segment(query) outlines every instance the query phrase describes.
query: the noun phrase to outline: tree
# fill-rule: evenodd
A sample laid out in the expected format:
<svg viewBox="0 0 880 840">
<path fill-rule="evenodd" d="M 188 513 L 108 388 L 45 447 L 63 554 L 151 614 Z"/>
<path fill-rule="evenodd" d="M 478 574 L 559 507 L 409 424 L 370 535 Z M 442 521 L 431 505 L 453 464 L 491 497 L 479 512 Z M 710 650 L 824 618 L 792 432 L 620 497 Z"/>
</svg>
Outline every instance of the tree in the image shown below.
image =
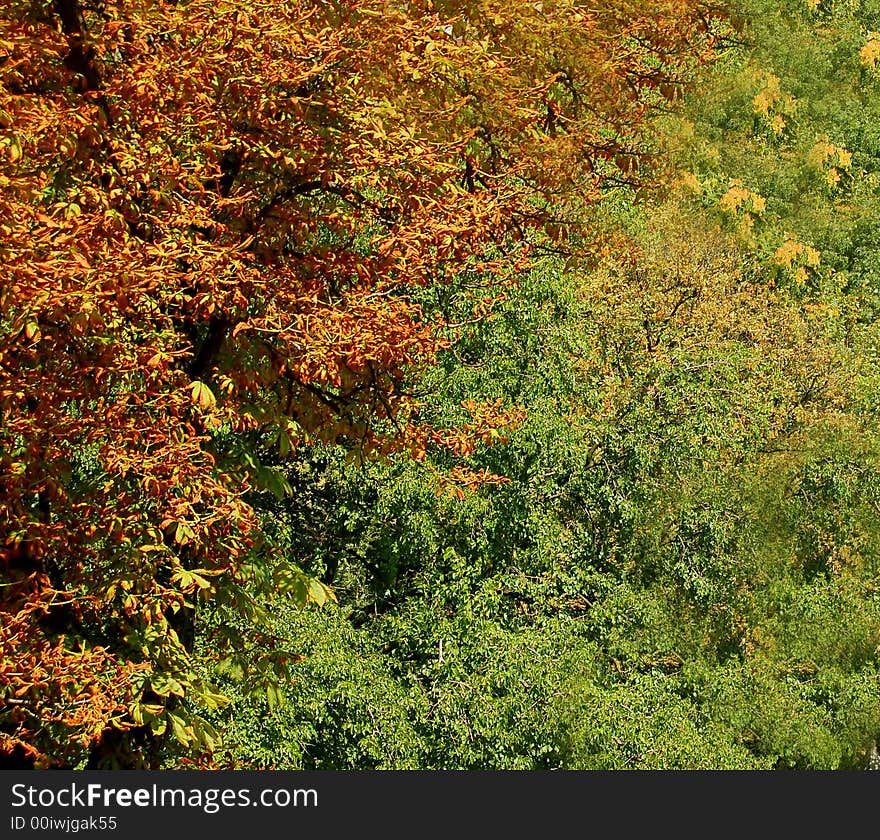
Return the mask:
<svg viewBox="0 0 880 840">
<path fill-rule="evenodd" d="M 682 167 L 681 188 L 659 203 L 615 202 L 605 209 L 625 244 L 590 270 L 545 259 L 448 350 L 422 382 L 439 422 L 448 424 L 465 396 L 522 403 L 529 415 L 504 445 L 477 452 L 472 462 L 511 479 L 460 501 L 436 497 L 412 463 L 345 465 L 339 449 L 304 450 L 285 470 L 298 499 L 272 502 L 279 533 L 314 574 L 332 575 L 342 608 L 277 615 L 306 655 L 282 710 L 241 697 L 217 715 L 245 763 L 294 768 L 864 768 L 880 727 L 878 632 L 878 379 L 876 367 L 877 95 L 872 32 L 880 27 L 876 3 L 750 1 L 741 32 L 668 123 L 670 156 Z M 328 528 L 325 510 L 341 513 Z"/>
<path fill-rule="evenodd" d="M 429 446 L 465 455 L 519 417 L 515 407 L 469 405 L 473 419 L 457 429 L 422 424 L 409 381 L 455 333 L 456 325 L 424 317 L 414 292 L 449 283 L 483 314 L 497 284 L 523 265 L 540 236 L 574 240 L 609 184 L 649 178 L 650 147 L 641 126 L 652 107 L 672 96 L 706 49 L 707 20 L 694 3 L 620 1 L 597 10 L 577 2 L 264 2 L 256 4 L 13 0 L 0 18 L 0 148 L 6 158 L 0 184 L 0 252 L 5 267 L 0 292 L 0 482 L 3 559 L 0 751 L 39 766 L 155 765 L 157 738 L 167 733 L 189 748 L 211 751 L 217 734 L 191 710 L 223 701 L 197 674 L 191 657 L 197 604 L 207 598 L 256 620 L 275 596 L 322 602 L 333 594 L 269 544 L 247 496 L 257 489 L 289 494 L 290 486 L 256 454 L 270 444 L 284 457 L 304 440 L 334 442 L 365 455 L 407 453 L 421 459 Z M 248 650 L 255 678 L 272 684 L 296 657 L 271 638 L 241 639 L 227 631 L 216 645 Z M 461 469 L 452 476 L 461 486 L 487 478 Z"/>
</svg>

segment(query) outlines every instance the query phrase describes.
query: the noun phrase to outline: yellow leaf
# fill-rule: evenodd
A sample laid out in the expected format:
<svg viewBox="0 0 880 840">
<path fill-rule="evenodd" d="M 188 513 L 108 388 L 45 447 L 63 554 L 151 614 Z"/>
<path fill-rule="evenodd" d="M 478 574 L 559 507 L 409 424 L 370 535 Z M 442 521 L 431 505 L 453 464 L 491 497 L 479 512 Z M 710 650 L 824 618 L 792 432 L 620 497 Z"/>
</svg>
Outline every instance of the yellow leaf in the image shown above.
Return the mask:
<svg viewBox="0 0 880 840">
<path fill-rule="evenodd" d="M 192 399 L 198 406 L 204 410 L 208 410 L 214 407 L 216 403 L 216 399 L 210 388 L 204 383 L 200 381 L 194 381 L 190 387 Z"/>
<path fill-rule="evenodd" d="M 332 589 L 315 579 L 311 579 L 309 583 L 309 589 L 308 591 L 309 599 L 322 606 L 329 600 L 336 601 L 336 596 Z"/>
<path fill-rule="evenodd" d="M 862 64 L 872 69 L 876 69 L 877 64 L 880 59 L 880 33 L 874 32 L 870 32 L 865 44 L 860 51 L 860 59 Z"/>
</svg>

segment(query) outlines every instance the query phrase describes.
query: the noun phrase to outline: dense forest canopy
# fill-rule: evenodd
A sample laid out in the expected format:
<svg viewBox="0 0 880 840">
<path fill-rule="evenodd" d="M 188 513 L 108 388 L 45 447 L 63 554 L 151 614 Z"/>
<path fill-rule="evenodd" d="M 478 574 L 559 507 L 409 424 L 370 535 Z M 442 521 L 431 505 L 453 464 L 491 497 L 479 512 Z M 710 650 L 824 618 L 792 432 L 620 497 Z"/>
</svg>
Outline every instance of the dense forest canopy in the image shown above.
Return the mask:
<svg viewBox="0 0 880 840">
<path fill-rule="evenodd" d="M 0 530 L 0 755 L 7 764 L 46 767 L 506 768 L 865 767 L 880 733 L 880 485 L 877 480 L 880 120 L 880 4 L 866 0 L 742 0 L 730 3 L 549 0 L 264 2 L 11 0 L 0 15 Z"/>
</svg>

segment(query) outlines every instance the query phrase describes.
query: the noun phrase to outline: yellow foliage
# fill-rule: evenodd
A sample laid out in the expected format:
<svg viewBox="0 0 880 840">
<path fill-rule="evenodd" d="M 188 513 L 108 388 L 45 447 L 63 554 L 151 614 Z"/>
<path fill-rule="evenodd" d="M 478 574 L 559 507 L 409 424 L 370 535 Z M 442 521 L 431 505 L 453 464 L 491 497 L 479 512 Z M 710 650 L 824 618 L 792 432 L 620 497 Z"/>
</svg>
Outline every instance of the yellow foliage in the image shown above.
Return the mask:
<svg viewBox="0 0 880 840">
<path fill-rule="evenodd" d="M 809 156 L 809 161 L 818 168 L 823 168 L 826 164 L 844 169 L 850 169 L 852 162 L 852 152 L 831 142 L 827 134 L 821 136 L 811 150 Z"/>
<path fill-rule="evenodd" d="M 696 174 L 692 172 L 686 172 L 682 174 L 680 181 L 683 187 L 688 191 L 693 193 L 700 194 L 703 192 L 703 188 Z"/>
<path fill-rule="evenodd" d="M 842 177 L 842 172 L 850 169 L 852 165 L 852 152 L 831 142 L 827 134 L 821 136 L 810 151 L 808 158 L 809 162 L 816 168 L 825 173 L 825 182 L 832 189 L 838 186 Z"/>
<path fill-rule="evenodd" d="M 821 254 L 819 250 L 800 242 L 792 237 L 788 237 L 784 243 L 777 248 L 773 255 L 772 260 L 775 264 L 786 270 L 798 286 L 804 286 L 809 278 L 809 270 L 818 267 L 821 259 Z"/>
<path fill-rule="evenodd" d="M 746 241 L 751 241 L 756 217 L 762 215 L 766 209 L 766 201 L 763 196 L 745 187 L 739 179 L 734 179 L 727 191 L 720 199 L 718 205 L 721 210 L 729 214 L 737 220 L 740 234 Z"/>
<path fill-rule="evenodd" d="M 774 252 L 773 261 L 778 265 L 785 267 L 790 267 L 799 254 L 802 247 L 796 240 L 788 239 Z"/>
<path fill-rule="evenodd" d="M 765 88 L 754 97 L 753 106 L 755 113 L 761 114 L 765 116 L 769 115 L 771 109 L 774 101 L 771 90 L 769 88 Z"/>
<path fill-rule="evenodd" d="M 763 85 L 753 99 L 753 107 L 754 113 L 761 117 L 772 133 L 778 136 L 782 134 L 787 125 L 786 117 L 792 116 L 796 109 L 796 101 L 793 96 L 783 94 L 779 77 L 769 73 L 760 73 L 759 78 Z"/>
<path fill-rule="evenodd" d="M 821 255 L 818 249 L 806 245 L 790 237 L 774 252 L 773 261 L 778 265 L 790 268 L 796 263 L 803 266 L 816 267 L 820 264 Z"/>
<path fill-rule="evenodd" d="M 719 208 L 728 213 L 736 214 L 740 211 L 760 215 L 766 210 L 766 201 L 764 197 L 750 190 L 744 186 L 741 180 L 735 178 L 729 188 L 719 201 Z"/>
<path fill-rule="evenodd" d="M 719 202 L 719 207 L 726 212 L 735 213 L 748 196 L 748 191 L 741 186 L 735 184 L 729 188 Z"/>
<path fill-rule="evenodd" d="M 782 96 L 779 78 L 771 73 L 762 74 L 764 86 L 753 99 L 754 112 L 768 116 Z"/>
<path fill-rule="evenodd" d="M 880 61 L 880 33 L 876 32 L 870 32 L 864 45 L 860 51 L 860 59 L 862 64 L 872 69 L 876 69 L 878 61 Z"/>
</svg>

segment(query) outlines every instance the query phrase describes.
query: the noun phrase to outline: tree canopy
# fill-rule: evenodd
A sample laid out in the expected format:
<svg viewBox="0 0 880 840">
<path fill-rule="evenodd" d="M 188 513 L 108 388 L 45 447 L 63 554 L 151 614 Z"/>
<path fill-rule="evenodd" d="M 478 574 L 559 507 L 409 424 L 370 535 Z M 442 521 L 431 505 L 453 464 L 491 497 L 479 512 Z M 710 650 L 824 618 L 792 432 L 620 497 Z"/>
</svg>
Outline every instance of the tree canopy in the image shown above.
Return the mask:
<svg viewBox="0 0 880 840">
<path fill-rule="evenodd" d="M 0 14 L 0 749 L 3 766 L 67 767 L 490 768 L 853 768 L 866 766 L 880 734 L 880 603 L 878 302 L 880 6 L 872 0 L 645 0 L 225 2 L 10 0 Z"/>
<path fill-rule="evenodd" d="M 596 248 L 590 217 L 614 184 L 650 181 L 653 149 L 645 118 L 673 97 L 711 47 L 710 21 L 697 3 L 617 2 L 597 10 L 579 3 L 338 2 L 180 3 L 13 0 L 0 15 L 0 123 L 5 167 L 0 183 L 2 480 L 3 584 L 2 748 L 48 766 L 116 759 L 150 764 L 157 736 L 167 733 L 194 749 L 211 750 L 217 733 L 193 710 L 222 702 L 193 663 L 197 605 L 207 601 L 256 622 L 277 597 L 324 603 L 333 593 L 272 540 L 251 498 L 264 491 L 291 498 L 292 486 L 278 463 L 305 445 L 329 443 L 362 458 L 404 455 L 426 463 L 429 450 L 448 451 L 451 462 L 432 471 L 456 491 L 505 478 L 465 465 L 476 446 L 499 440 L 523 415 L 512 401 L 464 399 L 465 417 L 446 427 L 426 419 L 417 379 L 470 321 L 480 321 L 539 246 L 556 243 L 587 253 Z M 269 630 L 256 642 L 217 626 L 211 653 L 231 647 L 250 660 L 259 682 L 283 677 L 296 655 L 280 650 Z M 439 287 L 458 314 L 426 306 L 425 295 Z"/>
</svg>

